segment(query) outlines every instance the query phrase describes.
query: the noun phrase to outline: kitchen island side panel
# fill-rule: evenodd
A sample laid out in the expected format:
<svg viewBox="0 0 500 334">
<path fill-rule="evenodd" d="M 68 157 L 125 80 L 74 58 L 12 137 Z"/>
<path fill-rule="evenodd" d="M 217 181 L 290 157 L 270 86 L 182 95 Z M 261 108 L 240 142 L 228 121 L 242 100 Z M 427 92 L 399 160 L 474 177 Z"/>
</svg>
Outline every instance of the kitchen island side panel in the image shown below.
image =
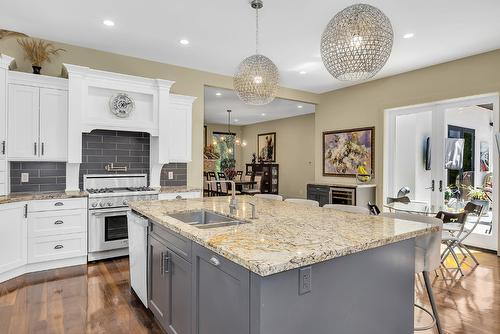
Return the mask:
<svg viewBox="0 0 500 334">
<path fill-rule="evenodd" d="M 299 295 L 299 268 L 265 277 L 251 274 L 251 334 L 302 334 L 306 333 L 323 334 L 413 334 L 414 318 L 413 304 L 414 300 L 414 238 L 316 264 L 311 267 L 311 292 Z"/>
</svg>

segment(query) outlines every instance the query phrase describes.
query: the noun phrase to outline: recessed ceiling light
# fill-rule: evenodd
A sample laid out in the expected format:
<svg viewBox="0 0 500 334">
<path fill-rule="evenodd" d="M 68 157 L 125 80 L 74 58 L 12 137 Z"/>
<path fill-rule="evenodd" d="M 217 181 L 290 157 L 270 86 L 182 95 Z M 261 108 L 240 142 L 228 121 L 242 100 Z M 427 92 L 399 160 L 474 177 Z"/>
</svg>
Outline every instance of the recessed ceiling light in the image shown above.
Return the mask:
<svg viewBox="0 0 500 334">
<path fill-rule="evenodd" d="M 261 116 L 266 116 L 266 113 L 261 113 Z"/>
<path fill-rule="evenodd" d="M 304 107 L 302 105 L 298 105 L 297 108 L 302 109 Z"/>
<path fill-rule="evenodd" d="M 238 119 L 234 119 L 234 122 L 239 122 L 239 120 Z"/>
<path fill-rule="evenodd" d="M 190 43 L 189 40 L 185 39 L 182 39 L 178 42 L 183 45 L 188 45 Z"/>
<path fill-rule="evenodd" d="M 223 94 L 219 92 L 215 92 L 217 93 L 214 95 L 219 96 L 221 96 Z"/>
<path fill-rule="evenodd" d="M 103 21 L 103 24 L 107 26 L 111 27 L 115 25 L 114 21 L 107 19 Z"/>
<path fill-rule="evenodd" d="M 404 39 L 408 39 L 413 38 L 415 34 L 413 33 L 407 33 L 403 35 L 403 37 Z"/>
<path fill-rule="evenodd" d="M 307 73 L 306 71 L 300 71 L 299 74 L 303 75 Z"/>
</svg>

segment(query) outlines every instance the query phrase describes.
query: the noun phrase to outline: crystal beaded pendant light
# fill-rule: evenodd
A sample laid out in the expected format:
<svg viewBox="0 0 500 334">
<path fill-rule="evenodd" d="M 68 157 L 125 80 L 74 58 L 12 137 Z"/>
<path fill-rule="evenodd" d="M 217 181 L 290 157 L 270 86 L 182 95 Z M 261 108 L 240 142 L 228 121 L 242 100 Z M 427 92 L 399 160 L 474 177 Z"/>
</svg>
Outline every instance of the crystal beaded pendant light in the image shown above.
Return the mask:
<svg viewBox="0 0 500 334">
<path fill-rule="evenodd" d="M 391 23 L 387 16 L 380 10 L 367 4 L 355 4 L 336 14 L 324 30 L 321 40 L 321 54 L 323 62 L 328 71 L 336 78 L 343 81 L 359 81 L 371 78 L 379 72 L 386 63 L 391 53 L 394 36 Z"/>
<path fill-rule="evenodd" d="M 234 88 L 238 96 L 245 104 L 252 105 L 265 105 L 273 101 L 277 92 L 279 81 L 279 72 L 276 66 L 270 59 L 263 55 L 259 54 L 259 31 L 258 10 L 262 8 L 263 4 L 262 0 L 253 0 L 250 6 L 256 10 L 256 54 L 245 58 L 239 65 L 233 80 Z"/>
</svg>

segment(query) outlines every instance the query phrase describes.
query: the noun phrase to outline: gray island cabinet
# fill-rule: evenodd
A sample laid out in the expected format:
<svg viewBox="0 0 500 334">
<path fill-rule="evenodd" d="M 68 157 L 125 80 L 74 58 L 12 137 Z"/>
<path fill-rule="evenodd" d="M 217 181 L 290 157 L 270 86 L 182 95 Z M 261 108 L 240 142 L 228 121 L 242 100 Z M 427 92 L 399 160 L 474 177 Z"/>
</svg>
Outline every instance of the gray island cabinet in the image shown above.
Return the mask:
<svg viewBox="0 0 500 334">
<path fill-rule="evenodd" d="M 170 334 L 360 334 L 393 334 L 413 333 L 413 302 L 413 283 L 414 243 L 412 239 L 399 242 L 308 266 L 263 277 L 254 273 L 214 252 L 173 232 L 152 221 L 149 237 L 149 307 L 165 331 Z"/>
</svg>

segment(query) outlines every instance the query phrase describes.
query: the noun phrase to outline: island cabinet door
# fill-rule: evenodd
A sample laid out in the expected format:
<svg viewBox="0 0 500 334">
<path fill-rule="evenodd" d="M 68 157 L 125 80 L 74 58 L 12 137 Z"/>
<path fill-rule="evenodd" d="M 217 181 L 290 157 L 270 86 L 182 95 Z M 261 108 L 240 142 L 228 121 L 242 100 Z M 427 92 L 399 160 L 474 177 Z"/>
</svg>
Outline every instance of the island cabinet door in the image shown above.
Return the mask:
<svg viewBox="0 0 500 334">
<path fill-rule="evenodd" d="M 250 332 L 249 316 L 250 274 L 248 270 L 218 255 L 203 247 L 193 244 L 193 309 L 194 313 L 193 320 L 193 334 L 246 334 Z"/>
<path fill-rule="evenodd" d="M 191 264 L 186 261 L 172 251 L 170 249 L 168 253 L 169 261 L 168 268 L 165 269 L 169 272 L 170 287 L 169 296 L 169 313 L 167 317 L 168 325 L 167 333 L 172 334 L 191 334 L 191 276 Z"/>
<path fill-rule="evenodd" d="M 168 324 L 168 320 L 167 318 L 169 314 L 168 310 L 169 300 L 169 277 L 168 273 L 165 273 L 165 266 L 168 253 L 167 247 L 153 237 L 150 237 L 149 242 L 149 307 L 158 321 L 165 330 Z"/>
</svg>

